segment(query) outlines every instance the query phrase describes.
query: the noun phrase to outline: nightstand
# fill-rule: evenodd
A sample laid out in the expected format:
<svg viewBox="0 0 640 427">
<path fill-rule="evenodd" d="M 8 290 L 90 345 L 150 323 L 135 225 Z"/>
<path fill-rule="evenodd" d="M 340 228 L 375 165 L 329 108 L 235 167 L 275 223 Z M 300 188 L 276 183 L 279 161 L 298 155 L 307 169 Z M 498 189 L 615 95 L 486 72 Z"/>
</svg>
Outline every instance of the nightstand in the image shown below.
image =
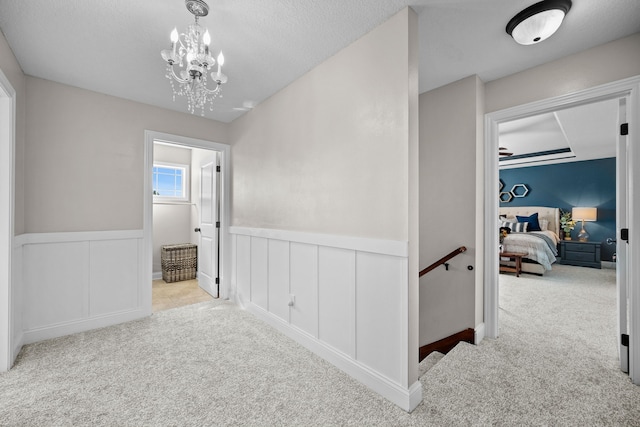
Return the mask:
<svg viewBox="0 0 640 427">
<path fill-rule="evenodd" d="M 601 242 L 591 242 L 569 241 L 563 240 L 560 244 L 560 264 L 590 267 L 601 269 Z"/>
</svg>

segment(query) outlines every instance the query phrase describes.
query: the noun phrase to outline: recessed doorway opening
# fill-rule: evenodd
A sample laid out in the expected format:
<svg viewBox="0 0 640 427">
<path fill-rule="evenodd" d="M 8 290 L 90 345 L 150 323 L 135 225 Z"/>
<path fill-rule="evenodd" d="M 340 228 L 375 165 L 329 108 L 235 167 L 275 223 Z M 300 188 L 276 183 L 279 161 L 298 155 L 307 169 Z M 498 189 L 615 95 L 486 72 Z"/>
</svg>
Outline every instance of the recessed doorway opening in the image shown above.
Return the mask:
<svg viewBox="0 0 640 427">
<path fill-rule="evenodd" d="M 149 313 L 218 298 L 229 298 L 229 281 L 228 274 L 230 267 L 228 226 L 229 222 L 229 182 L 228 167 L 230 147 L 225 144 L 148 131 L 145 134 L 145 162 L 144 241 L 148 288 L 144 296 Z"/>
</svg>

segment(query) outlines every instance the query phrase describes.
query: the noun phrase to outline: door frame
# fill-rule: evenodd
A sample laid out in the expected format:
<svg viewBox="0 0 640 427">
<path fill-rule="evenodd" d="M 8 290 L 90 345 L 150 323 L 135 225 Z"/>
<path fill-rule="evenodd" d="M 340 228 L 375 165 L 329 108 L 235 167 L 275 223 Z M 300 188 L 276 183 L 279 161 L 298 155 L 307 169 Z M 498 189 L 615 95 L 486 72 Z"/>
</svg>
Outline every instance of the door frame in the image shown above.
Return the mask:
<svg viewBox="0 0 640 427">
<path fill-rule="evenodd" d="M 142 304 L 148 311 L 150 315 L 152 311 L 152 293 L 153 221 L 153 197 L 152 178 L 154 142 L 158 142 L 191 148 L 197 148 L 215 151 L 219 153 L 221 170 L 220 177 L 220 191 L 219 200 L 221 204 L 219 214 L 220 225 L 219 234 L 220 243 L 219 256 L 220 298 L 227 299 L 231 298 L 231 237 L 229 230 L 231 216 L 230 201 L 230 145 L 215 142 L 154 131 L 145 130 L 144 163 L 144 193 L 143 214 L 143 253 L 144 273 L 141 280 L 149 286 L 143 286 L 144 291 Z"/>
<path fill-rule="evenodd" d="M 627 120 L 631 123 L 628 142 L 629 173 L 628 177 L 629 195 L 628 205 L 630 242 L 628 254 L 629 266 L 629 301 L 630 319 L 629 324 L 630 346 L 629 375 L 635 384 L 640 384 L 640 265 L 632 261 L 640 256 L 640 247 L 634 242 L 640 242 L 640 221 L 634 221 L 634 216 L 640 215 L 640 191 L 632 184 L 640 181 L 640 132 L 634 130 L 640 123 L 640 76 L 633 77 L 573 93 L 509 108 L 485 114 L 484 145 L 484 213 L 485 217 L 484 240 L 481 246 L 485 252 L 484 261 L 484 303 L 485 335 L 490 338 L 497 338 L 499 334 L 498 243 L 497 235 L 498 229 L 497 221 L 499 200 L 497 186 L 499 178 L 498 163 L 498 125 L 504 122 L 609 99 L 627 98 Z"/>
<path fill-rule="evenodd" d="M 22 343 L 14 341 L 15 336 L 13 316 L 19 314 L 15 306 L 16 302 L 13 293 L 13 283 L 12 266 L 13 262 L 14 212 L 15 189 L 14 185 L 16 118 L 16 92 L 2 71 L 0 70 L 0 157 L 3 161 L 0 165 L 0 372 L 4 372 L 10 369 Z M 22 341 L 19 337 L 16 341 Z"/>
</svg>

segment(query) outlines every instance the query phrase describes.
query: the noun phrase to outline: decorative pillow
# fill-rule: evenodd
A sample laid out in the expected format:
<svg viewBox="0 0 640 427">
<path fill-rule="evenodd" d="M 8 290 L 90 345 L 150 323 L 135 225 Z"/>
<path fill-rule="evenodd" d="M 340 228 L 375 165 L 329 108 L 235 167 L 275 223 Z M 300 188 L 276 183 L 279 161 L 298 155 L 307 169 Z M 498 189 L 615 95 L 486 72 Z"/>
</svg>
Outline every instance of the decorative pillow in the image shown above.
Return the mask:
<svg viewBox="0 0 640 427">
<path fill-rule="evenodd" d="M 549 221 L 545 219 L 539 219 L 539 223 L 541 230 L 541 231 L 545 231 L 549 229 L 548 228 Z"/>
<path fill-rule="evenodd" d="M 527 228 L 529 224 L 530 223 L 524 222 L 514 222 L 502 221 L 500 225 L 501 227 L 505 227 L 509 228 L 512 232 L 527 232 Z"/>
<path fill-rule="evenodd" d="M 541 228 L 539 224 L 538 217 L 538 213 L 535 213 L 527 217 L 523 216 L 516 216 L 518 222 L 521 223 L 528 223 L 528 231 L 541 231 Z"/>
</svg>

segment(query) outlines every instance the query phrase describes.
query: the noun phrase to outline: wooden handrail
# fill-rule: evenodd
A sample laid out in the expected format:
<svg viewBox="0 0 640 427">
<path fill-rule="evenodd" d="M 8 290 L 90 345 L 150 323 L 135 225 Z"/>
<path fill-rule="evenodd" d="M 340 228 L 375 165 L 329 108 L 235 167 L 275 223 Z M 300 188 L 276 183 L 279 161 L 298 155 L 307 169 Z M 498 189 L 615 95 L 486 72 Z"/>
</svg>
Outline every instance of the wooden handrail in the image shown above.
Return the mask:
<svg viewBox="0 0 640 427">
<path fill-rule="evenodd" d="M 432 270 L 439 266 L 443 264 L 448 267 L 447 262 L 449 260 L 461 253 L 466 252 L 466 246 L 461 246 L 447 255 L 442 258 L 423 270 L 419 272 L 419 277 L 421 277 Z"/>
</svg>

